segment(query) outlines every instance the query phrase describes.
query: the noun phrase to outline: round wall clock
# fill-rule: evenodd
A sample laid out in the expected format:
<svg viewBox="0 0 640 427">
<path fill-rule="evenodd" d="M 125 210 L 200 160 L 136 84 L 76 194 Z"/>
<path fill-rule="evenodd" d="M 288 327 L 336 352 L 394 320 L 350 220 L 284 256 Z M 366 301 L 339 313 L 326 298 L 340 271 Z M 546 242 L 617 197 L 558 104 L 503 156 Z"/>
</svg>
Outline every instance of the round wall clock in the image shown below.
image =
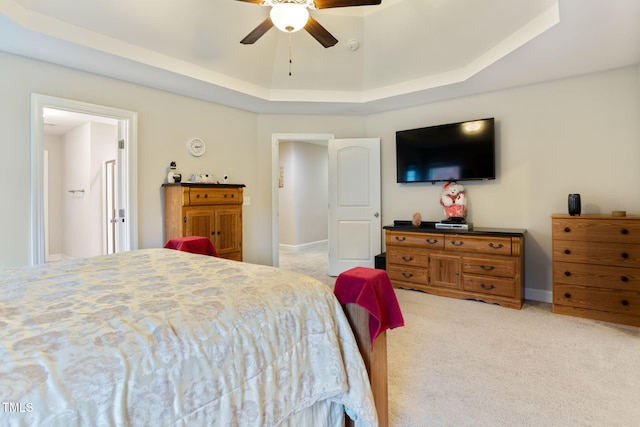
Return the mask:
<svg viewBox="0 0 640 427">
<path fill-rule="evenodd" d="M 191 138 L 187 143 L 187 148 L 190 154 L 196 157 L 202 156 L 205 152 L 206 148 L 205 142 L 198 138 Z"/>
</svg>

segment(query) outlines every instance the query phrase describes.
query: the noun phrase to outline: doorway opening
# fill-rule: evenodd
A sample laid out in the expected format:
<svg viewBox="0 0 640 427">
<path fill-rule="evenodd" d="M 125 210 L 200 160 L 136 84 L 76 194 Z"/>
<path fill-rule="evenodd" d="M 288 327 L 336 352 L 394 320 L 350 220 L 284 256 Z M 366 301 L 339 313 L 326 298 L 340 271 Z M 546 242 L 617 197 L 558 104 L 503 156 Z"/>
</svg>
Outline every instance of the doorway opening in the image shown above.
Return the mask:
<svg viewBox="0 0 640 427">
<path fill-rule="evenodd" d="M 32 225 L 32 264 L 39 264 L 59 258 L 89 256 L 137 249 L 137 179 L 135 166 L 137 157 L 137 113 L 83 102 L 32 93 L 31 171 Z M 61 241 L 67 241 L 64 250 Z"/>
<path fill-rule="evenodd" d="M 328 153 L 328 141 L 334 138 L 334 134 L 273 134 L 272 137 L 272 265 L 278 267 L 280 264 L 280 248 L 281 244 L 280 240 L 280 215 L 293 215 L 293 212 L 281 212 L 280 197 L 282 190 L 290 188 L 291 184 L 287 170 L 281 169 L 281 143 L 285 150 L 289 143 L 301 144 L 312 144 L 322 146 L 324 153 Z M 312 237 L 311 240 L 321 240 L 319 237 Z M 328 224 L 326 221 L 323 225 L 326 231 Z M 328 206 L 325 205 L 324 213 L 328 212 Z M 328 165 L 325 172 L 328 173 Z M 323 243 L 318 241 L 319 244 Z"/>
</svg>

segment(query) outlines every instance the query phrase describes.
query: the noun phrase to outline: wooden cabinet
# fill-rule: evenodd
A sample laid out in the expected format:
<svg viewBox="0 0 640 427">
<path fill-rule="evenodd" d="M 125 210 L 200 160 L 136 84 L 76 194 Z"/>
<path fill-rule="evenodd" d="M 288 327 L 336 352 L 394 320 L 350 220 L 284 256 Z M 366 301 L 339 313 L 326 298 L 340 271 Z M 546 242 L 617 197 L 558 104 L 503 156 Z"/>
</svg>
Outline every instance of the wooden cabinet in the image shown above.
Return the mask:
<svg viewBox="0 0 640 427">
<path fill-rule="evenodd" d="M 242 261 L 242 221 L 243 185 L 213 184 L 200 184 L 183 183 L 179 184 L 164 184 L 164 208 L 165 240 L 187 236 L 201 236 L 208 237 L 216 249 L 220 257 Z"/>
<path fill-rule="evenodd" d="M 474 299 L 518 309 L 522 306 L 524 295 L 524 230 L 481 229 L 465 232 L 452 232 L 433 229 L 413 229 L 409 227 L 387 226 L 385 232 L 387 270 L 394 287 L 419 290 L 438 295 L 457 298 Z"/>
<path fill-rule="evenodd" d="M 552 217 L 553 295 L 553 312 L 563 314 L 631 325 L 640 326 L 640 217 L 617 217 L 594 215 L 579 216 L 556 215 Z"/>
</svg>

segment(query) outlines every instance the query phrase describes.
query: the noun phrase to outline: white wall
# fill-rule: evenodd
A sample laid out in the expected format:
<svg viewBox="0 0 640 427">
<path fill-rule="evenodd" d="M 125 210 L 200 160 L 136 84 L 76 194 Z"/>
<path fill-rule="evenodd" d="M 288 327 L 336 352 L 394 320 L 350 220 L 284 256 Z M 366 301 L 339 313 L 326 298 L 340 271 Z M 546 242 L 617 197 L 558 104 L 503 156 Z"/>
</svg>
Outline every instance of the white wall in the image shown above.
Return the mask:
<svg viewBox="0 0 640 427">
<path fill-rule="evenodd" d="M 62 216 L 62 228 L 63 232 L 62 247 L 62 254 L 72 258 L 82 258 L 91 253 L 91 214 L 90 191 L 90 174 L 91 132 L 90 123 L 86 124 L 77 127 L 64 135 L 63 140 L 63 154 L 62 187 L 63 191 Z"/>
<path fill-rule="evenodd" d="M 278 190 L 278 194 L 279 212 L 278 221 L 279 245 L 295 246 L 295 223 L 296 217 L 294 177 L 294 169 L 295 164 L 294 149 L 294 141 L 282 141 L 279 145 L 279 166 L 280 170 L 279 174 L 282 178 L 283 185 Z"/>
<path fill-rule="evenodd" d="M 382 171 L 383 223 L 390 224 L 396 219 L 410 219 L 413 212 L 421 212 L 424 220 L 438 220 L 444 216 L 439 203 L 440 185 L 400 185 L 395 182 L 394 130 L 487 117 L 496 117 L 498 146 L 497 155 L 497 177 L 495 181 L 465 183 L 469 202 L 468 220 L 477 226 L 519 228 L 527 229 L 525 279 L 528 298 L 549 299 L 551 287 L 551 229 L 550 216 L 555 213 L 567 213 L 567 194 L 579 192 L 582 196 L 583 213 L 606 214 L 619 209 L 635 215 L 640 215 L 640 92 L 637 66 L 613 71 L 453 100 L 367 117 L 367 133 L 382 137 Z"/>
<path fill-rule="evenodd" d="M 48 199 L 49 205 L 49 253 L 58 255 L 62 253 L 62 203 L 63 199 L 62 180 L 62 151 L 63 145 L 61 137 L 56 135 L 46 135 L 43 139 L 44 149 L 48 150 L 49 154 L 49 166 L 48 187 L 49 195 Z"/>
<path fill-rule="evenodd" d="M 180 172 L 187 174 L 202 171 L 212 172 L 218 177 L 228 173 L 231 183 L 246 184 L 245 194 L 251 197 L 256 189 L 258 162 L 256 143 L 257 128 L 255 114 L 237 110 L 181 96 L 0 52 L 0 158 L 11 159 L 6 166 L 6 175 L 12 177 L 12 184 L 2 186 L 2 199 L 11 201 L 12 208 L 0 211 L 0 235 L 14 244 L 0 246 L 0 267 L 29 264 L 31 255 L 30 242 L 31 229 L 30 216 L 30 93 L 38 93 L 138 112 L 138 183 L 139 247 L 144 248 L 164 246 L 161 185 L 166 180 L 167 168 L 171 161 L 176 161 Z M 267 254 L 262 250 L 260 241 L 256 250 L 253 243 L 254 227 L 262 230 L 270 227 L 270 202 L 261 207 L 260 198 L 252 198 L 252 204 L 243 210 L 245 260 L 271 262 L 270 233 Z M 186 141 L 196 135 L 207 143 L 207 152 L 200 158 L 191 157 L 186 150 Z M 269 154 L 265 161 L 271 163 Z"/>
<path fill-rule="evenodd" d="M 13 159 L 7 164 L 6 175 L 12 177 L 12 185 L 2 186 L 2 200 L 11 200 L 12 207 L 0 212 L 0 234 L 13 245 L 0 247 L 0 266 L 28 264 L 30 258 L 29 139 L 29 102 L 31 91 L 139 112 L 139 244 L 141 248 L 162 246 L 162 201 L 160 189 L 170 161 L 174 160 L 183 174 L 204 170 L 219 175 L 228 173 L 232 182 L 246 184 L 245 194 L 251 196 L 251 204 L 243 209 L 245 261 L 269 264 L 272 258 L 271 211 L 272 133 L 333 133 L 337 138 L 380 137 L 382 146 L 382 223 L 389 224 L 395 219 L 409 218 L 417 210 L 426 219 L 443 217 L 437 202 L 440 188 L 431 184 L 399 186 L 395 181 L 394 135 L 396 130 L 483 117 L 497 118 L 498 150 L 498 178 L 494 181 L 466 184 L 470 200 L 468 219 L 478 226 L 495 226 L 527 229 L 526 256 L 526 294 L 548 296 L 551 282 L 551 245 L 550 214 L 566 212 L 567 193 L 582 193 L 584 213 L 607 213 L 614 209 L 624 209 L 630 214 L 640 214 L 640 72 L 637 66 L 558 81 L 506 90 L 365 116 L 258 115 L 7 54 L 0 52 L 0 157 Z M 198 135 L 208 143 L 207 152 L 201 159 L 190 158 L 185 149 L 186 138 Z"/>
<path fill-rule="evenodd" d="M 296 201 L 296 236 L 295 245 L 301 245 L 328 240 L 328 205 L 329 201 L 328 186 L 328 172 L 329 168 L 328 161 L 328 146 L 318 144 L 299 142 L 296 146 L 296 167 L 295 171 Z"/>
</svg>

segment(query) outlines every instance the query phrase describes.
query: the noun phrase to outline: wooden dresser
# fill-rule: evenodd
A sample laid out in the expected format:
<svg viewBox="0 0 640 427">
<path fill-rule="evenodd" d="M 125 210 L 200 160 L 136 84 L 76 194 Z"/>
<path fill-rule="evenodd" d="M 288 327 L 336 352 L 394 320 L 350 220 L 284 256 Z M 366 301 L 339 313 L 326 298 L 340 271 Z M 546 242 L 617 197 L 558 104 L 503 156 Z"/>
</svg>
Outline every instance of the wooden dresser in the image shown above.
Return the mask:
<svg viewBox="0 0 640 427">
<path fill-rule="evenodd" d="M 395 226 L 385 226 L 386 242 L 386 268 L 394 287 L 419 290 L 442 296 L 464 299 L 472 299 L 501 305 L 506 307 L 520 309 L 524 299 L 524 240 L 525 230 L 478 228 L 471 231 L 449 231 L 437 230 L 431 223 L 425 223 L 419 228 L 403 225 L 404 221 L 396 221 Z"/>
<path fill-rule="evenodd" d="M 553 255 L 553 312 L 563 314 L 617 323 L 640 326 L 640 217 L 617 217 L 598 215 L 571 216 L 565 215 L 552 215 Z"/>
<path fill-rule="evenodd" d="M 219 184 L 180 183 L 176 184 L 163 184 L 164 192 L 164 217 L 165 241 L 175 238 L 187 236 L 201 236 L 208 237 L 216 249 L 220 257 L 235 260 L 242 261 L 242 225 L 243 185 Z"/>
</svg>

